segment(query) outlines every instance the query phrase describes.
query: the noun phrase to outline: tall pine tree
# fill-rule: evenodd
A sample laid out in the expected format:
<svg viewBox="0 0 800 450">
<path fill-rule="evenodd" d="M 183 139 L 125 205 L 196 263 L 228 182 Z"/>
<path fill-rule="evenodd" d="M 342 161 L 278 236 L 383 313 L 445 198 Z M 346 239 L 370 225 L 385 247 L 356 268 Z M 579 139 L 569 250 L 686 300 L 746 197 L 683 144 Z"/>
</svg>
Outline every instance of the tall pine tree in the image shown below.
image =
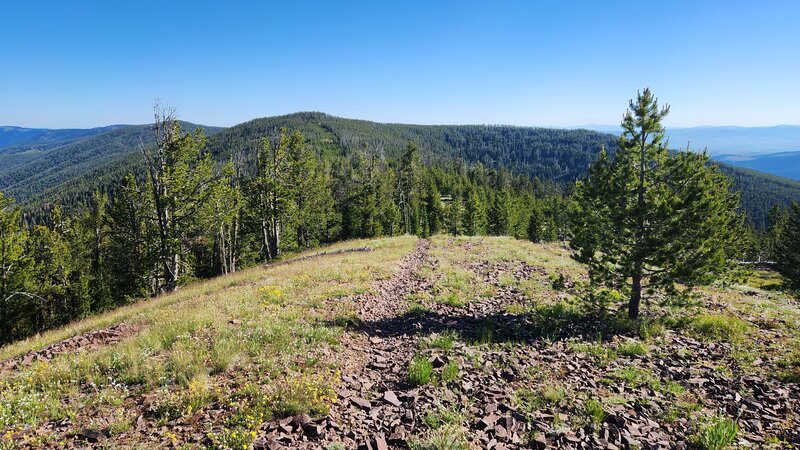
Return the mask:
<svg viewBox="0 0 800 450">
<path fill-rule="evenodd" d="M 664 137 L 665 130 L 661 122 L 669 111 L 669 107 L 659 108 L 657 101 L 648 88 L 632 100 L 622 122 L 623 133 L 619 139 L 620 150 L 612 161 L 603 150 L 586 179 L 578 183 L 576 191 L 577 206 L 574 216 L 571 244 L 577 261 L 587 264 L 592 282 L 625 291 L 629 294 L 628 317 L 638 318 L 643 294 L 659 292 L 676 293 L 675 284 L 681 283 L 687 286 L 710 281 L 730 268 L 740 249 L 738 240 L 742 221 L 736 210 L 739 204 L 738 195 L 730 192 L 730 181 L 714 166 L 708 166 L 708 155 L 686 151 L 670 156 Z"/>
<path fill-rule="evenodd" d="M 780 239 L 776 246 L 776 261 L 779 272 L 787 279 L 789 287 L 793 289 L 800 290 L 800 203 L 793 202 L 790 207 L 790 211 L 786 217 Z"/>
<path fill-rule="evenodd" d="M 13 200 L 0 192 L 0 344 L 6 343 L 22 334 L 18 329 L 17 314 L 20 310 L 19 306 L 23 301 L 27 301 L 32 295 L 25 290 L 25 283 L 28 276 L 29 256 L 26 250 L 27 246 L 28 234 L 22 225 L 20 210 L 15 206 Z"/>
</svg>

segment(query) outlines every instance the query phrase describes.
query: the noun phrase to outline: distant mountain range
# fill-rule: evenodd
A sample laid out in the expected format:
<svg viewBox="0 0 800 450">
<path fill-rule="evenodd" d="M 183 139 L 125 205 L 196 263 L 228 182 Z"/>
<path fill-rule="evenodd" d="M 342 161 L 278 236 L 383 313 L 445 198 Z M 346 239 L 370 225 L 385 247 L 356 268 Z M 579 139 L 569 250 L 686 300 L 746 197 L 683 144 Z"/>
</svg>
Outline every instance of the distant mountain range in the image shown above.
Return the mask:
<svg viewBox="0 0 800 450">
<path fill-rule="evenodd" d="M 25 128 L 13 126 L 0 126 L 0 152 L 2 152 L 2 148 L 16 146 L 33 146 L 46 147 L 71 142 L 79 139 L 104 133 L 119 128 L 125 127 L 128 125 L 111 125 L 111 126 L 91 128 L 89 129 L 49 129 Z"/>
<path fill-rule="evenodd" d="M 745 155 L 749 156 L 783 152 L 800 152 L 800 125 L 779 125 L 762 127 L 718 126 L 706 126 L 686 128 L 666 128 L 671 148 L 684 149 L 688 147 L 692 150 L 701 151 L 706 148 L 712 156 L 723 155 Z M 584 128 L 618 135 L 622 128 L 618 125 L 588 125 L 579 127 L 570 127 L 571 129 Z"/>
<path fill-rule="evenodd" d="M 671 148 L 678 149 L 688 148 L 695 151 L 707 149 L 713 159 L 733 165 L 752 169 L 800 181 L 800 125 L 779 125 L 763 127 L 711 126 L 684 128 L 667 128 L 667 134 Z M 572 127 L 619 134 L 621 130 L 619 126 L 603 125 L 588 125 L 584 127 Z"/>
<path fill-rule="evenodd" d="M 321 113 L 297 113 L 289 115 L 257 119 L 228 128 L 209 127 L 182 122 L 183 129 L 204 128 L 209 140 L 209 149 L 218 161 L 227 161 L 233 151 L 253 162 L 258 141 L 265 136 L 274 136 L 280 127 L 300 130 L 319 154 L 333 162 L 366 146 L 378 149 L 391 157 L 399 155 L 409 140 L 416 141 L 428 161 L 448 164 L 461 161 L 471 164 L 480 162 L 489 168 L 506 168 L 516 173 L 567 184 L 584 175 L 603 144 L 612 154 L 616 149 L 616 138 L 611 134 L 583 129 L 573 130 L 509 126 L 457 125 L 438 126 L 391 124 L 340 118 Z M 83 204 L 96 189 L 112 193 L 124 175 L 131 172 L 143 176 L 141 160 L 137 147 L 141 141 L 146 145 L 153 141 L 148 125 L 129 125 L 82 130 L 36 130 L 28 132 L 10 126 L 0 130 L 0 155 L 0 190 L 31 207 L 58 200 L 67 207 Z M 773 155 L 743 156 L 729 152 L 719 154 L 721 170 L 733 177 L 734 187 L 742 194 L 742 205 L 755 225 L 765 227 L 767 210 L 774 204 L 786 205 L 793 200 L 800 200 L 800 182 L 761 172 L 758 169 L 791 177 L 794 173 L 788 161 L 796 161 L 791 151 Z"/>
<path fill-rule="evenodd" d="M 14 145 L 0 145 L 0 190 L 22 201 L 41 195 L 51 188 L 73 181 L 77 178 L 90 173 L 116 175 L 114 168 L 120 167 L 120 161 L 136 156 L 138 145 L 143 142 L 146 146 L 154 141 L 150 125 L 116 125 L 114 126 L 81 130 L 57 130 L 25 129 L 14 127 L 0 127 L 0 142 L 14 142 Z M 182 129 L 191 131 L 198 127 L 204 128 L 206 135 L 213 135 L 223 128 L 181 122 Z M 8 132 L 8 138 L 1 137 Z"/>
</svg>

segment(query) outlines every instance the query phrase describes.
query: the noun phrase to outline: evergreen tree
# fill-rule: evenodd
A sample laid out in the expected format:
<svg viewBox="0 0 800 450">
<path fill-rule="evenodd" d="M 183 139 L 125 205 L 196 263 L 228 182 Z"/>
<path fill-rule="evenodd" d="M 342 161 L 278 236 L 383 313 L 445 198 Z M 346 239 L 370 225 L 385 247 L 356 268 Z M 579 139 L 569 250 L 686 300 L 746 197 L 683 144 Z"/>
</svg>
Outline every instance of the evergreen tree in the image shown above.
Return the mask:
<svg viewBox="0 0 800 450">
<path fill-rule="evenodd" d="M 764 254 L 765 259 L 775 261 L 782 243 L 784 242 L 784 234 L 787 228 L 789 221 L 789 216 L 786 210 L 781 208 L 774 204 L 768 214 L 768 227 L 765 232 L 765 235 L 760 248 Z"/>
<path fill-rule="evenodd" d="M 487 234 L 487 211 L 484 202 L 476 189 L 471 189 L 466 199 L 464 210 L 464 233 L 470 236 L 481 235 Z"/>
<path fill-rule="evenodd" d="M 4 344 L 21 335 L 17 319 L 17 314 L 22 308 L 17 306 L 33 296 L 25 290 L 25 283 L 28 276 L 29 256 L 27 249 L 28 234 L 22 225 L 20 210 L 14 206 L 13 199 L 6 197 L 0 191 L 0 344 Z"/>
<path fill-rule="evenodd" d="M 493 195 L 488 215 L 488 223 L 489 233 L 496 236 L 507 235 L 509 232 L 510 195 L 507 189 L 503 189 Z"/>
<path fill-rule="evenodd" d="M 151 210 L 150 199 L 142 192 L 133 175 L 127 175 L 124 180 L 120 189 L 109 205 L 106 219 L 108 227 L 108 245 L 105 258 L 111 295 L 116 305 L 124 304 L 133 299 L 155 294 L 159 291 L 156 285 L 158 257 L 158 236 L 155 224 L 147 218 L 147 214 Z"/>
<path fill-rule="evenodd" d="M 623 133 L 618 142 L 620 150 L 612 162 L 603 150 L 586 179 L 578 184 L 571 242 L 576 260 L 588 265 L 591 282 L 626 291 L 629 295 L 628 315 L 638 319 L 642 294 L 663 291 L 675 293 L 674 285 L 679 282 L 688 286 L 710 281 L 731 267 L 731 259 L 738 254 L 741 219 L 737 214 L 738 195 L 730 192 L 730 182 L 716 167 L 707 165 L 708 156 L 685 151 L 673 156 L 668 153 L 661 121 L 670 112 L 668 107 L 659 109 L 657 101 L 648 88 L 632 101 L 622 123 Z"/>
<path fill-rule="evenodd" d="M 172 111 L 160 108 L 157 104 L 155 109 L 153 129 L 156 147 L 150 148 L 143 145 L 139 148 L 146 164 L 149 189 L 154 216 L 158 231 L 159 255 L 159 263 L 161 267 L 161 278 L 158 285 L 160 291 L 168 291 L 177 288 L 180 278 L 187 270 L 186 258 L 188 258 L 186 244 L 200 225 L 202 219 L 199 214 L 212 194 L 213 172 L 213 162 L 210 154 L 202 152 L 206 142 L 201 128 L 194 132 L 181 134 L 180 126 Z"/>
<path fill-rule="evenodd" d="M 797 290 L 800 289 L 800 203 L 793 202 L 790 207 L 790 211 L 786 218 L 780 241 L 778 242 L 776 250 L 776 265 L 779 272 L 787 279 L 789 288 Z"/>
<path fill-rule="evenodd" d="M 257 173 L 251 184 L 250 206 L 251 210 L 257 217 L 261 235 L 261 252 L 264 258 L 268 260 L 277 258 L 280 252 L 282 227 L 287 218 L 289 203 L 291 198 L 290 145 L 298 145 L 298 136 L 290 136 L 285 128 L 281 128 L 276 145 L 272 145 L 268 138 L 262 138 L 258 154 Z"/>
<path fill-rule="evenodd" d="M 401 213 L 402 226 L 406 234 L 417 234 L 419 231 L 419 218 L 420 180 L 419 171 L 420 173 L 419 150 L 417 146 L 413 141 L 409 141 L 406 147 L 406 151 L 401 158 L 398 173 L 398 203 Z"/>
<path fill-rule="evenodd" d="M 443 226 L 444 218 L 444 206 L 442 205 L 441 196 L 433 180 L 429 180 L 424 199 L 425 209 L 425 214 L 427 218 L 427 235 L 433 235 L 439 233 Z"/>
<path fill-rule="evenodd" d="M 31 268 L 28 281 L 30 290 L 36 292 L 38 301 L 29 306 L 31 328 L 36 332 L 62 325 L 72 320 L 88 316 L 91 311 L 91 300 L 89 292 L 89 280 L 85 266 L 87 259 L 83 256 L 84 248 L 71 218 L 66 217 L 60 207 L 55 207 L 51 212 L 50 219 L 52 226 L 35 225 L 30 237 Z"/>
<path fill-rule="evenodd" d="M 305 142 L 305 138 L 298 130 L 291 135 L 289 146 L 289 177 L 287 190 L 290 194 L 289 213 L 286 220 L 292 224 L 292 229 L 295 239 L 295 249 L 304 249 L 328 240 L 328 228 L 337 221 L 334 215 L 334 207 L 329 175 L 309 146 Z"/>
<path fill-rule="evenodd" d="M 113 302 L 111 296 L 106 257 L 109 243 L 108 236 L 108 228 L 107 211 L 108 196 L 96 191 L 93 195 L 88 209 L 84 214 L 78 225 L 79 241 L 79 249 L 84 251 L 80 258 L 89 261 L 86 268 L 89 281 L 89 294 L 92 303 L 91 307 L 92 311 L 102 311 L 112 306 Z"/>
<path fill-rule="evenodd" d="M 534 202 L 531 212 L 527 232 L 527 238 L 533 242 L 542 242 L 546 240 L 545 235 L 547 232 L 547 228 L 546 219 L 543 211 L 539 205 Z"/>
<path fill-rule="evenodd" d="M 445 226 L 447 232 L 453 235 L 459 235 L 464 233 L 464 220 L 465 210 L 464 203 L 458 196 L 454 196 L 448 201 L 446 203 L 444 207 Z"/>
<path fill-rule="evenodd" d="M 239 254 L 241 219 L 241 211 L 243 207 L 243 199 L 241 187 L 241 175 L 240 166 L 232 161 L 223 166 L 215 186 L 215 190 L 209 201 L 210 212 L 209 213 L 212 230 L 214 237 L 214 253 L 219 264 L 219 269 L 216 273 L 228 274 L 236 271 L 239 258 Z"/>
</svg>

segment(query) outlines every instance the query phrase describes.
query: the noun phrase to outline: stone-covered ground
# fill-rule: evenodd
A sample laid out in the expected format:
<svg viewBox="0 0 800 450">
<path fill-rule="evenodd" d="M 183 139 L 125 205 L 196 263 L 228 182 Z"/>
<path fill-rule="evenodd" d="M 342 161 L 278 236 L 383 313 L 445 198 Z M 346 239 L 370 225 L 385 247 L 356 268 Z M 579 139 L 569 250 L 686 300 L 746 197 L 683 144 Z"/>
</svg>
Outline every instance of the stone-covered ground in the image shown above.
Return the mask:
<svg viewBox="0 0 800 450">
<path fill-rule="evenodd" d="M 336 448 L 338 442 L 346 448 L 597 448 L 679 449 L 697 447 L 702 432 L 726 417 L 737 421 L 739 429 L 734 445 L 759 448 L 788 446 L 800 442 L 800 390 L 785 367 L 786 354 L 779 351 L 796 329 L 796 305 L 787 300 L 785 307 L 793 312 L 779 319 L 753 315 L 753 304 L 724 304 L 725 297 L 706 291 L 696 307 L 654 308 L 644 327 L 636 330 L 614 315 L 602 318 L 583 307 L 570 293 L 570 285 L 582 278 L 579 270 L 567 260 L 567 249 L 548 245 L 532 257 L 511 243 L 439 237 L 432 242 L 421 240 L 414 253 L 405 259 L 402 273 L 376 285 L 374 292 L 350 298 L 360 320 L 350 328 L 345 348 L 339 357 L 363 362 L 344 374 L 337 392 L 339 400 L 328 416 L 314 420 L 302 417 L 268 423 L 256 445 L 265 448 Z M 410 372 L 422 359 L 432 370 L 431 380 L 421 385 L 410 380 Z M 741 297 L 768 298 L 770 294 L 747 288 Z"/>
<path fill-rule="evenodd" d="M 621 300 L 610 293 L 603 308 L 585 302 L 585 274 L 562 245 L 541 245 L 509 239 L 438 236 L 413 242 L 410 238 L 343 244 L 339 247 L 372 245 L 376 251 L 320 258 L 244 273 L 239 280 L 217 282 L 184 294 L 185 300 L 166 298 L 160 307 L 125 315 L 114 325 L 30 349 L 0 363 L 0 448 L 71 448 L 404 449 L 515 449 L 519 448 L 630 449 L 713 448 L 726 424 L 738 428 L 730 448 L 794 448 L 800 445 L 800 309 L 797 302 L 760 278 L 747 285 L 707 287 L 682 305 L 653 300 L 643 306 L 645 317 L 635 325 L 616 312 Z M 26 403 L 38 399 L 46 406 L 39 408 Z M 174 362 L 195 366 L 187 371 Z"/>
</svg>

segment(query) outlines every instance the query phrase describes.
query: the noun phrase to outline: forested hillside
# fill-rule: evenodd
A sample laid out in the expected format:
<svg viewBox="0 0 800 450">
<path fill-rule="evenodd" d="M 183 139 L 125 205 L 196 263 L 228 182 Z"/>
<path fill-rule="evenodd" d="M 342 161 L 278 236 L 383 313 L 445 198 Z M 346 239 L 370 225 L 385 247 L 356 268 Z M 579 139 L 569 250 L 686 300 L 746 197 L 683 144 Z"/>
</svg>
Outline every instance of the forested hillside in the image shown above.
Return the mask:
<svg viewBox="0 0 800 450">
<path fill-rule="evenodd" d="M 275 134 L 280 127 L 299 130 L 325 153 L 340 154 L 367 147 L 383 152 L 389 157 L 396 157 L 401 153 L 409 140 L 417 143 L 425 156 L 440 163 L 457 159 L 470 163 L 480 162 L 491 168 L 505 168 L 520 174 L 556 181 L 573 181 L 584 174 L 602 146 L 614 151 L 616 138 L 611 135 L 592 131 L 503 126 L 457 125 L 428 126 L 424 125 L 390 124 L 339 118 L 320 113 L 298 113 L 285 116 L 257 119 L 228 129 L 210 141 L 210 148 L 217 153 L 253 150 L 260 136 Z"/>
<path fill-rule="evenodd" d="M 309 112 L 253 120 L 215 133 L 219 129 L 204 127 L 209 138 L 208 147 L 218 162 L 225 162 L 234 154 L 245 162 L 244 171 L 252 173 L 259 140 L 265 136 L 276 136 L 280 127 L 300 131 L 319 155 L 330 161 L 366 148 L 388 158 L 397 158 L 410 140 L 418 144 L 424 161 L 446 164 L 459 161 L 469 164 L 480 162 L 487 168 L 504 168 L 514 173 L 567 185 L 585 174 L 603 145 L 611 155 L 616 149 L 616 136 L 592 131 L 502 126 L 460 125 L 429 126 L 424 125 L 388 124 L 340 118 L 321 113 Z M 101 136 L 68 146 L 51 156 L 41 157 L 11 171 L 0 169 L 0 189 L 21 201 L 40 205 L 58 197 L 66 209 L 88 202 L 94 189 L 112 194 L 124 174 L 131 172 L 143 176 L 136 146 L 144 130 L 138 128 L 129 130 L 118 130 L 107 137 Z M 724 172 L 734 178 L 734 188 L 742 193 L 742 206 L 755 226 L 761 229 L 767 225 L 767 212 L 772 204 L 787 206 L 791 200 L 800 198 L 800 183 L 750 170 L 721 164 Z M 75 158 L 68 161 L 59 156 Z"/>
<path fill-rule="evenodd" d="M 130 155 L 136 155 L 139 144 L 152 145 L 153 141 L 152 133 L 148 125 L 110 127 L 102 133 L 77 134 L 69 139 L 64 138 L 44 145 L 39 144 L 24 146 L 11 147 L 0 150 L 0 190 L 22 202 L 34 198 L 50 201 L 60 197 L 60 192 L 66 187 L 72 186 L 75 193 L 90 194 L 98 185 L 111 184 L 119 181 L 134 165 Z M 212 135 L 221 129 L 217 127 L 201 126 L 185 122 L 181 125 L 189 131 L 202 127 L 207 135 Z M 84 200 L 89 197 L 83 196 L 72 199 L 68 197 L 64 199 L 64 204 L 83 203 L 74 200 Z M 76 182 L 87 175 L 83 182 Z M 47 190 L 57 186 L 56 190 Z"/>
</svg>

